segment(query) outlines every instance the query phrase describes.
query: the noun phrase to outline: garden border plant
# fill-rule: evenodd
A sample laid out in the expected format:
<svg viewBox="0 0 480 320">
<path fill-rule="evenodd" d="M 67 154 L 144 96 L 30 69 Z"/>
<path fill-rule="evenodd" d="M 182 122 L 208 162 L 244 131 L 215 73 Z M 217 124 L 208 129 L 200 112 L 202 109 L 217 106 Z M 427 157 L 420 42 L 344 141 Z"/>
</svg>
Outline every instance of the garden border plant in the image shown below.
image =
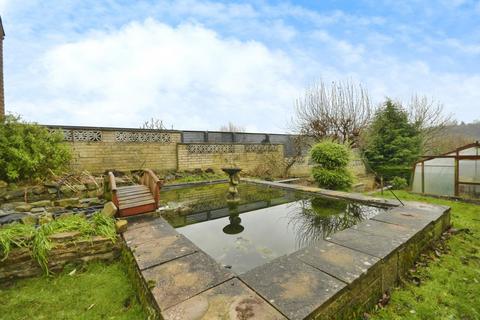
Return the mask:
<svg viewBox="0 0 480 320">
<path fill-rule="evenodd" d="M 76 215 L 64 216 L 44 224 L 37 227 L 29 224 L 13 223 L 0 228 L 0 261 L 5 261 L 13 248 L 27 248 L 31 255 L 46 274 L 49 274 L 48 263 L 48 255 L 54 246 L 50 236 L 57 233 L 70 232 L 79 232 L 77 240 L 89 239 L 94 236 L 101 236 L 111 240 L 114 244 L 117 238 L 114 219 L 106 216 L 97 211 L 89 220 L 82 215 Z"/>
</svg>

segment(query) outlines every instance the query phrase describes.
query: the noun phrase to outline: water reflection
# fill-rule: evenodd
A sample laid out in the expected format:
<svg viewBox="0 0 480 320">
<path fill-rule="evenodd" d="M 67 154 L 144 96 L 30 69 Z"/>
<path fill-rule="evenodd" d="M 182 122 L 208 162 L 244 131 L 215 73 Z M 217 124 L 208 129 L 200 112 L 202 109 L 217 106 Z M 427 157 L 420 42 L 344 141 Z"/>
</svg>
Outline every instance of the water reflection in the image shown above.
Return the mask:
<svg viewBox="0 0 480 320">
<path fill-rule="evenodd" d="M 302 199 L 296 203 L 290 205 L 293 209 L 288 216 L 289 223 L 296 231 L 296 242 L 297 247 L 304 247 L 320 239 L 324 239 L 336 232 L 350 227 L 379 213 L 379 208 L 368 206 L 358 203 L 354 203 L 335 199 L 315 197 L 316 198 Z"/>
<path fill-rule="evenodd" d="M 224 233 L 231 235 L 237 234 L 241 233 L 244 229 L 244 228 L 241 224 L 240 211 L 239 213 L 238 206 L 238 202 L 234 202 L 230 201 L 232 202 L 228 202 L 229 212 L 229 221 L 230 223 L 222 229 Z"/>
</svg>

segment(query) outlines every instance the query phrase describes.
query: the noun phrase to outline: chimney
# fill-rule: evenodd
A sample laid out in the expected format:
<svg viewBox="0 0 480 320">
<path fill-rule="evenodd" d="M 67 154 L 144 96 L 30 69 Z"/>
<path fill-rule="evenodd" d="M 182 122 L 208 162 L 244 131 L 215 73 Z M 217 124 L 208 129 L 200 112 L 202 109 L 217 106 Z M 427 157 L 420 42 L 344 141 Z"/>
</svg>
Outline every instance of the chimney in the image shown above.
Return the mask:
<svg viewBox="0 0 480 320">
<path fill-rule="evenodd" d="M 0 119 L 4 117 L 5 115 L 5 107 L 4 90 L 3 69 L 3 40 L 5 35 L 2 23 L 1 16 L 0 17 Z"/>
</svg>

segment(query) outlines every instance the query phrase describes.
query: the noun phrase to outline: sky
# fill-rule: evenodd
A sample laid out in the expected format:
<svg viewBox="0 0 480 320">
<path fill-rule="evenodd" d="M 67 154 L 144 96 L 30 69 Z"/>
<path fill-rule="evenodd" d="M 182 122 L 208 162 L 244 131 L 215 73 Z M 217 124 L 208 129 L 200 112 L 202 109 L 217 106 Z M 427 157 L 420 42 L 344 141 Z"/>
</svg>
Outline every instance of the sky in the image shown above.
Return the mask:
<svg viewBox="0 0 480 320">
<path fill-rule="evenodd" d="M 387 97 L 405 102 L 414 94 L 424 95 L 443 104 L 446 111 L 460 121 L 470 122 L 480 118 L 480 0 L 400 1 L 390 0 L 326 1 L 204 1 L 182 0 L 173 1 L 121 0 L 0 0 L 0 10 L 6 35 L 4 42 L 4 69 L 6 108 L 8 112 L 19 114 L 26 120 L 46 124 L 128 127 L 139 127 L 144 121 L 153 117 L 176 129 L 217 130 L 230 121 L 248 131 L 290 132 L 295 100 L 302 96 L 307 88 L 318 82 L 347 81 L 361 84 L 369 90 L 374 103 L 379 104 Z"/>
</svg>

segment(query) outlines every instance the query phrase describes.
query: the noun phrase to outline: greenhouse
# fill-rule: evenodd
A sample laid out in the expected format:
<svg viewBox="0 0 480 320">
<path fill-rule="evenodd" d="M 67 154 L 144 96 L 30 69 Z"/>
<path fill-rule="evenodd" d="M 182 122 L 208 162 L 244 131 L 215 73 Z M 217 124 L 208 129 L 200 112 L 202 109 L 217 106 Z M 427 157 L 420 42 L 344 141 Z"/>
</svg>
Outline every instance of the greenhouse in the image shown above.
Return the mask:
<svg viewBox="0 0 480 320">
<path fill-rule="evenodd" d="M 445 154 L 436 156 L 428 157 L 415 163 L 413 175 L 412 190 L 414 192 L 425 194 L 466 198 L 480 199 L 480 144 L 477 140 L 477 142 L 464 146 Z"/>
</svg>

